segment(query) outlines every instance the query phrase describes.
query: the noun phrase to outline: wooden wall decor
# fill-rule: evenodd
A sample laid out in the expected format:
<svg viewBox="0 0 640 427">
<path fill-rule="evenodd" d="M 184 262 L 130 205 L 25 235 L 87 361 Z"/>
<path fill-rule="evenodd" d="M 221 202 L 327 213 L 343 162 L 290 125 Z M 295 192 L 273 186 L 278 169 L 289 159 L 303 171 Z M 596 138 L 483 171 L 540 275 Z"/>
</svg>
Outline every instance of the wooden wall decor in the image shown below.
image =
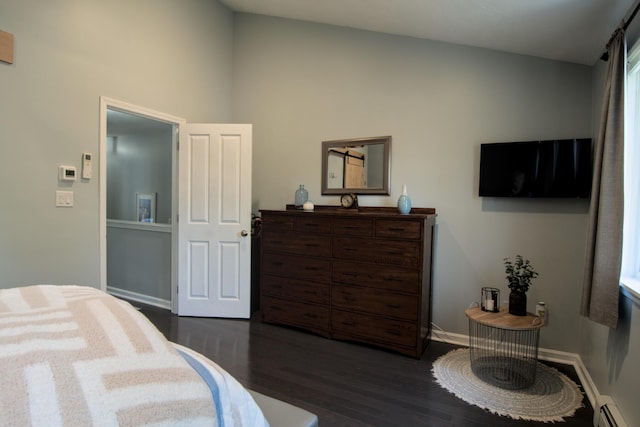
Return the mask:
<svg viewBox="0 0 640 427">
<path fill-rule="evenodd" d="M 13 64 L 14 54 L 14 34 L 10 33 L 0 30 L 0 61 L 7 62 L 5 63 Z"/>
</svg>

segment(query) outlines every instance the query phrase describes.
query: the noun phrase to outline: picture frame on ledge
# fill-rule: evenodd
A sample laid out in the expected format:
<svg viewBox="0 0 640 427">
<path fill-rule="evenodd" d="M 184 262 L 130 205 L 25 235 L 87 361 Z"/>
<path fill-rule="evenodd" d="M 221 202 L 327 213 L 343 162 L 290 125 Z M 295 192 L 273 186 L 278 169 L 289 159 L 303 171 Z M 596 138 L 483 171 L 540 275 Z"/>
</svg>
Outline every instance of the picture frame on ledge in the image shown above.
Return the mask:
<svg viewBox="0 0 640 427">
<path fill-rule="evenodd" d="M 155 222 L 156 209 L 157 193 L 136 193 L 136 202 L 135 209 L 137 220 L 138 222 L 151 223 Z"/>
</svg>

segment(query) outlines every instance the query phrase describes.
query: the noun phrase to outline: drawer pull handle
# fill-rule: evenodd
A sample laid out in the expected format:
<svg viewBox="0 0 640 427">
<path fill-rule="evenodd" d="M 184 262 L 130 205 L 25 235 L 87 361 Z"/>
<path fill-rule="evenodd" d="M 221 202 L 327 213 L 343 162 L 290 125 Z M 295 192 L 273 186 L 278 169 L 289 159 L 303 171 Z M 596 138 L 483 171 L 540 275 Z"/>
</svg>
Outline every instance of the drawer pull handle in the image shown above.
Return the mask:
<svg viewBox="0 0 640 427">
<path fill-rule="evenodd" d="M 272 262 L 271 264 L 274 266 L 280 267 L 284 265 L 283 264 L 282 262 Z"/>
<path fill-rule="evenodd" d="M 397 227 L 391 227 L 390 226 L 389 231 L 399 232 L 403 232 L 407 230 L 405 228 Z"/>
<path fill-rule="evenodd" d="M 350 321 L 342 321 L 341 323 L 346 326 L 354 326 L 355 324 L 354 322 Z"/>
<path fill-rule="evenodd" d="M 386 332 L 391 335 L 397 336 L 401 336 L 401 332 L 396 329 L 387 329 L 387 331 Z"/>
<path fill-rule="evenodd" d="M 317 244 L 308 243 L 303 246 L 310 248 L 316 248 L 320 246 Z"/>
<path fill-rule="evenodd" d="M 355 277 L 359 274 L 355 272 L 343 272 L 342 275 L 346 276 L 350 276 Z"/>
<path fill-rule="evenodd" d="M 384 281 L 387 282 L 401 282 L 401 279 L 396 278 L 392 277 L 388 277 L 384 278 Z"/>
<path fill-rule="evenodd" d="M 387 307 L 390 308 L 397 309 L 401 308 L 401 306 L 397 304 L 387 304 Z"/>
<path fill-rule="evenodd" d="M 276 306 L 271 306 L 270 309 L 274 311 L 284 312 L 285 310 L 280 307 Z"/>
<path fill-rule="evenodd" d="M 304 270 L 311 271 L 318 271 L 318 268 L 314 267 L 306 266 L 308 267 L 304 267 Z"/>
</svg>

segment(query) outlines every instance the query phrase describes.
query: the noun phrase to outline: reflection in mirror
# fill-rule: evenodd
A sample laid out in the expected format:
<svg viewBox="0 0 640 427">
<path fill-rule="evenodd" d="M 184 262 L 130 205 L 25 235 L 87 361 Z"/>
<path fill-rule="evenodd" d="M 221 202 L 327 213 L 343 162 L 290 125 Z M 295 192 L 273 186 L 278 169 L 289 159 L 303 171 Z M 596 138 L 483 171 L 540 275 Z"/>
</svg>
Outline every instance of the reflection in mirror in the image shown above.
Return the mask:
<svg viewBox="0 0 640 427">
<path fill-rule="evenodd" d="M 380 194 L 389 195 L 390 181 L 390 154 L 391 136 L 326 141 L 322 142 L 322 194 L 342 194 L 346 193 L 365 194 Z"/>
</svg>

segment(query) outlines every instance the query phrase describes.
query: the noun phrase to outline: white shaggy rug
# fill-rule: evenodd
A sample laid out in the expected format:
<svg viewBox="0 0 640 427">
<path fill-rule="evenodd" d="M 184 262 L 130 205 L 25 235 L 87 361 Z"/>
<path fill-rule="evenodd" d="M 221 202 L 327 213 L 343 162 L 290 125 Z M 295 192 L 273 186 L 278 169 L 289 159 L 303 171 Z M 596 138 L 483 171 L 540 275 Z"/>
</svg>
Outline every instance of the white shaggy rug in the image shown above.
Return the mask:
<svg viewBox="0 0 640 427">
<path fill-rule="evenodd" d="M 519 390 L 508 390 L 496 387 L 481 380 L 471 370 L 469 351 L 467 348 L 454 350 L 438 358 L 433 365 L 432 372 L 438 384 L 459 398 L 470 404 L 475 405 L 498 415 L 510 417 L 514 419 L 547 422 L 557 422 L 573 415 L 578 408 L 582 407 L 583 395 L 578 386 L 573 381 L 557 370 L 538 362 L 535 382 L 530 388 Z"/>
</svg>

